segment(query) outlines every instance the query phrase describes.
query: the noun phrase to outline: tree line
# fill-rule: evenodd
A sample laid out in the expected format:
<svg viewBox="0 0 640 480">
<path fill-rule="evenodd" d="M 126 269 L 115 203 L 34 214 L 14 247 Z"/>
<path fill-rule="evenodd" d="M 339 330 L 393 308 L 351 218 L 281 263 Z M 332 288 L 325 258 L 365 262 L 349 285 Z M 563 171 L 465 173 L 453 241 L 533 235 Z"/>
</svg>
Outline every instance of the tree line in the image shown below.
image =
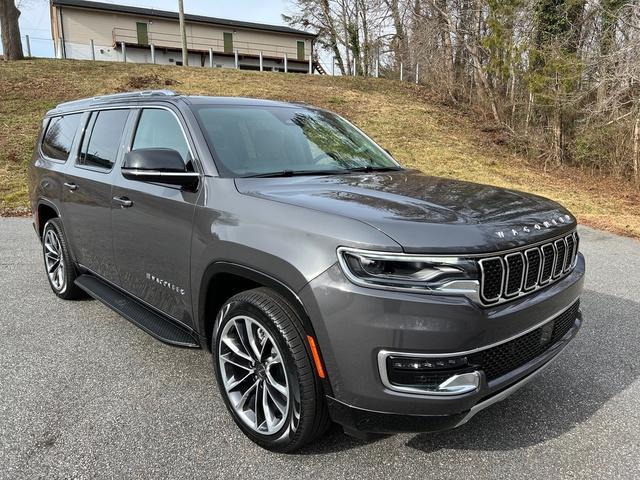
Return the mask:
<svg viewBox="0 0 640 480">
<path fill-rule="evenodd" d="M 499 136 L 516 148 L 548 165 L 571 164 L 639 180 L 640 145 L 640 0 L 290 0 L 294 14 L 282 17 L 291 25 L 319 32 L 318 45 L 335 58 L 335 66 L 342 75 L 372 75 L 378 61 L 381 75 L 398 79 L 402 67 L 404 79 L 415 79 L 419 69 L 419 79 L 444 101 L 489 119 L 492 128 L 504 134 Z"/>
</svg>

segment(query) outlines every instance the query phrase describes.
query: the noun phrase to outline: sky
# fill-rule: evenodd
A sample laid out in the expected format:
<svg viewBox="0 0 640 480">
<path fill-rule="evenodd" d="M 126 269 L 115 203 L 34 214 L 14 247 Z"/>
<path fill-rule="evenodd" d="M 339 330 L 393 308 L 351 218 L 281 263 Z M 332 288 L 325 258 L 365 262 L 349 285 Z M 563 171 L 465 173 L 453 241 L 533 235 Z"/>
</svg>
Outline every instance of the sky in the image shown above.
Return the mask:
<svg viewBox="0 0 640 480">
<path fill-rule="evenodd" d="M 184 0 L 185 13 L 278 25 L 284 25 L 281 14 L 291 13 L 289 0 Z M 30 35 L 31 50 L 33 56 L 49 57 L 53 56 L 53 46 L 51 38 L 49 7 L 49 0 L 17 0 L 17 6 L 21 10 L 20 23 L 21 32 L 24 47 L 24 35 Z M 119 0 L 115 2 L 103 1 L 111 3 L 173 11 L 177 11 L 177 0 Z"/>
</svg>

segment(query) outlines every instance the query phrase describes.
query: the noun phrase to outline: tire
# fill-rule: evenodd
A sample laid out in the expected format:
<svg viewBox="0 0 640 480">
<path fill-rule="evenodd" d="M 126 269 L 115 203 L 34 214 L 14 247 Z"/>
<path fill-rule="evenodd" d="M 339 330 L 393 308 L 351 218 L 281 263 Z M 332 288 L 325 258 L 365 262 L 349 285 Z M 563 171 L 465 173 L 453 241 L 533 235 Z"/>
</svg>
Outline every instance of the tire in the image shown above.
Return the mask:
<svg viewBox="0 0 640 480">
<path fill-rule="evenodd" d="M 48 280 L 51 288 L 56 295 L 62 299 L 69 300 L 83 298 L 85 294 L 74 282 L 77 277 L 77 272 L 71 256 L 67 241 L 62 227 L 62 223 L 59 218 L 53 218 L 46 222 L 43 230 L 42 239 L 43 257 Z"/>
<path fill-rule="evenodd" d="M 236 295 L 226 302 L 218 314 L 213 334 L 214 364 L 218 386 L 225 403 L 237 426 L 255 443 L 268 450 L 280 452 L 292 452 L 322 435 L 331 424 L 321 383 L 316 374 L 306 340 L 306 335 L 298 315 L 284 298 L 268 288 L 257 288 Z M 283 394 L 286 390 L 288 396 L 286 400 Z"/>
</svg>

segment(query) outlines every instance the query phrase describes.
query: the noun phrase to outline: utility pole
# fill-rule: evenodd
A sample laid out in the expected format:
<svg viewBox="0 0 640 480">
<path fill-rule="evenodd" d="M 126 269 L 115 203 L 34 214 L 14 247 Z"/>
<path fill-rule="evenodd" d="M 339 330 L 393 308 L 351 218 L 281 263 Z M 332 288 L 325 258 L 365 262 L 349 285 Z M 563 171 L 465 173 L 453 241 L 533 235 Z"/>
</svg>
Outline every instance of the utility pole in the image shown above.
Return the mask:
<svg viewBox="0 0 640 480">
<path fill-rule="evenodd" d="M 188 55 L 187 44 L 185 23 L 184 14 L 184 9 L 183 0 L 178 0 L 179 14 L 179 19 L 180 31 L 182 46 L 182 62 L 183 66 L 188 66 Z"/>
</svg>

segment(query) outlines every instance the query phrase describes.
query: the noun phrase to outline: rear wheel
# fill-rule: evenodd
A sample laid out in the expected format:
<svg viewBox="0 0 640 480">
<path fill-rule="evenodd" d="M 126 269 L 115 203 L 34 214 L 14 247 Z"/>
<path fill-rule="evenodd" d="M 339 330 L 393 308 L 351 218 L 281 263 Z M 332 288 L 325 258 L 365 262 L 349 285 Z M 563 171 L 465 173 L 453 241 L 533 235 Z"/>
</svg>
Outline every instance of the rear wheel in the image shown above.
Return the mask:
<svg viewBox="0 0 640 480">
<path fill-rule="evenodd" d="M 254 442 L 269 450 L 288 452 L 298 449 L 323 433 L 330 423 L 321 384 L 315 374 L 305 341 L 306 337 L 299 318 L 285 299 L 269 289 L 259 288 L 235 295 L 221 309 L 216 326 L 214 341 L 214 361 L 218 385 L 227 407 L 240 429 Z"/>
<path fill-rule="evenodd" d="M 44 262 L 48 280 L 51 288 L 58 297 L 65 299 L 76 299 L 84 296 L 84 292 L 74 284 L 77 275 L 75 267 L 70 254 L 68 244 L 64 235 L 61 222 L 58 218 L 54 218 L 46 222 L 43 231 L 42 242 Z"/>
</svg>

